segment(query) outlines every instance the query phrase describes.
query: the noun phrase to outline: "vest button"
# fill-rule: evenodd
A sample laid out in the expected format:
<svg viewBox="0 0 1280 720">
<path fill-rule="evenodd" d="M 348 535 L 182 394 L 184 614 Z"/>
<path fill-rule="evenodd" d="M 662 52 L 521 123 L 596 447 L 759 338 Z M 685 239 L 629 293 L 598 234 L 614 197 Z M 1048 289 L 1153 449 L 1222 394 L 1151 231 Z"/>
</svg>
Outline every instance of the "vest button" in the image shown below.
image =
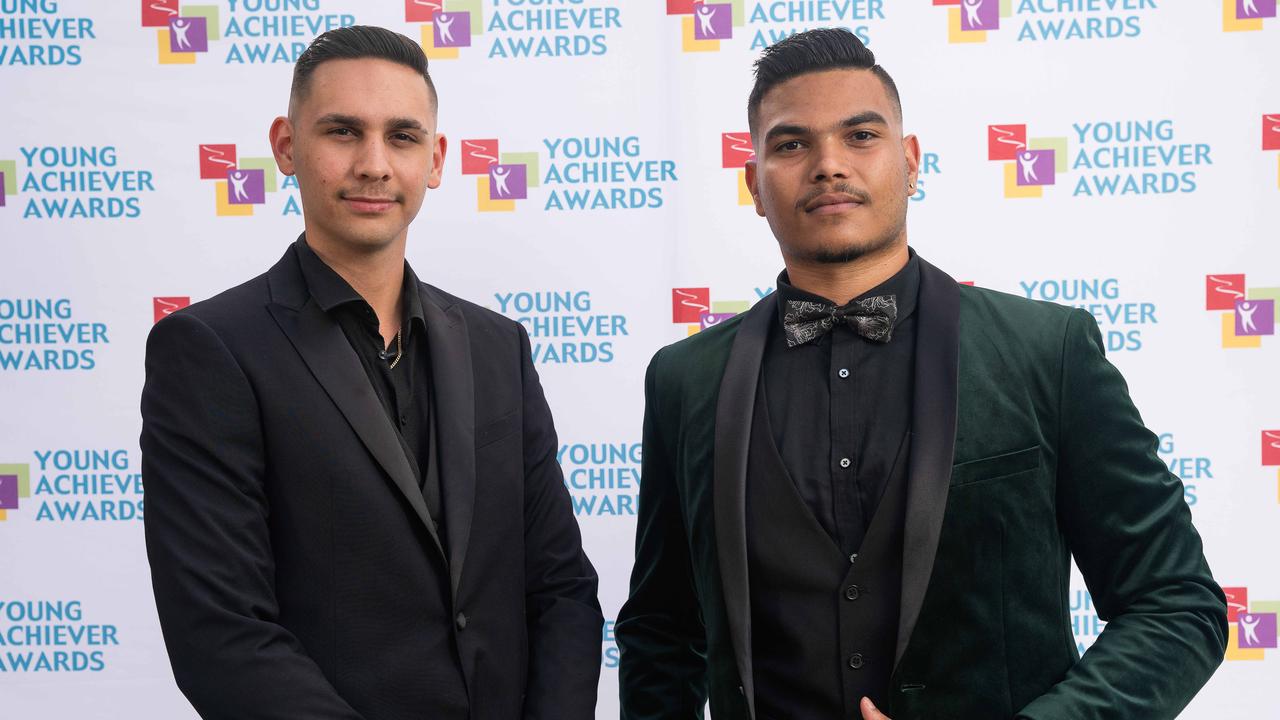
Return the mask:
<svg viewBox="0 0 1280 720">
<path fill-rule="evenodd" d="M 849 667 L 856 670 L 862 668 L 864 664 L 864 657 L 859 653 L 855 653 L 849 657 L 848 663 Z"/>
<path fill-rule="evenodd" d="M 860 595 L 860 588 L 856 585 L 851 585 L 846 589 L 845 594 L 846 599 L 852 601 L 858 599 Z"/>
</svg>

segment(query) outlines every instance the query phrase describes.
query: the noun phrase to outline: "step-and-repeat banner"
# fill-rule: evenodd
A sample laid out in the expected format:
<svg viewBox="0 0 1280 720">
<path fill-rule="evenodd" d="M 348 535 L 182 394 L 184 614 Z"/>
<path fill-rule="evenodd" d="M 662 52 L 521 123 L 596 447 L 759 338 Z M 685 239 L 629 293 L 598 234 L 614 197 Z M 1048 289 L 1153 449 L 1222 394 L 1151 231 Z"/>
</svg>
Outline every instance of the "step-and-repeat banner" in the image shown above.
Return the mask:
<svg viewBox="0 0 1280 720">
<path fill-rule="evenodd" d="M 431 193 L 410 232 L 408 258 L 423 279 L 524 323 L 559 428 L 559 458 L 589 553 L 599 570 L 604 613 L 599 718 L 617 717 L 617 652 L 611 622 L 626 595 L 637 506 L 644 369 L 653 352 L 767 296 L 781 265 L 775 241 L 744 190 L 742 166 L 752 153 L 745 112 L 752 62 L 762 48 L 795 32 L 819 26 L 847 26 L 874 50 L 901 88 L 907 130 L 920 136 L 925 164 L 908 216 L 912 246 L 959 280 L 1033 299 L 1089 309 L 1170 467 L 1181 479 L 1213 571 L 1230 598 L 1231 637 L 1226 662 L 1182 717 L 1273 718 L 1277 713 L 1280 509 L 1280 31 L 1276 0 L 219 0 L 0 0 L 0 625 L 0 714 L 7 718 L 194 718 L 172 680 L 157 622 L 143 543 L 144 487 L 138 445 L 144 340 L 157 318 L 265 271 L 303 228 L 298 187 L 273 165 L 266 129 L 286 105 L 293 61 L 318 32 L 355 23 L 386 26 L 422 42 L 440 93 L 440 128 L 451 140 L 443 186 Z M 1078 576 L 1070 591 L 1071 625 L 1083 652 L 1105 626 Z"/>
</svg>

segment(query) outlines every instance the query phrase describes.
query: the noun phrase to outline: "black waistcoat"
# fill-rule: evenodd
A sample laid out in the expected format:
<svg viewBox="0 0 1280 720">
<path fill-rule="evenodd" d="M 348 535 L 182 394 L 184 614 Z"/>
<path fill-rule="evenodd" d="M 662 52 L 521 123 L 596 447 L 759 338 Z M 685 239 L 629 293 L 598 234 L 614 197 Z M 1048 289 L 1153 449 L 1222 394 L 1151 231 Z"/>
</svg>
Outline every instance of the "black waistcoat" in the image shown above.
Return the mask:
<svg viewBox="0 0 1280 720">
<path fill-rule="evenodd" d="M 902 545 L 906 489 L 905 472 L 893 473 L 856 557 L 844 556 L 818 522 L 796 490 L 773 440 L 763 386 L 760 382 L 753 415 L 747 475 L 746 514 L 754 677 L 758 720 L 861 717 L 857 704 L 867 695 L 879 706 L 885 706 L 895 653 L 901 589 Z"/>
</svg>

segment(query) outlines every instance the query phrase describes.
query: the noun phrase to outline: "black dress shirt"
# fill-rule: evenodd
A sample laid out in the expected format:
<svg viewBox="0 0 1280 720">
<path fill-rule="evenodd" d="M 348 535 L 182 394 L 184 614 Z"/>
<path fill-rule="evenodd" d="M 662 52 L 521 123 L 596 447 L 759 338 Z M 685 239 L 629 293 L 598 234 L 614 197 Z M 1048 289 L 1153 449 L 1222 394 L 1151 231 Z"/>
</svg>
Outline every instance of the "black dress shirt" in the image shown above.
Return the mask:
<svg viewBox="0 0 1280 720">
<path fill-rule="evenodd" d="M 860 297 L 896 294 L 898 315 L 890 342 L 884 344 L 867 340 L 842 323 L 814 342 L 789 348 L 781 325 L 787 300 L 831 301 L 791 286 L 785 270 L 777 280 L 779 315 L 766 346 L 762 371 L 768 411 L 775 442 L 797 490 L 822 527 L 846 556 L 857 554 L 888 482 L 906 480 L 913 394 L 916 306 L 919 284 L 919 263 L 913 251 L 904 269 Z"/>
<path fill-rule="evenodd" d="M 312 297 L 322 310 L 338 323 L 365 370 L 368 378 L 398 436 L 413 471 L 419 479 L 428 511 L 439 529 L 438 535 L 443 543 L 445 537 L 439 481 L 436 473 L 431 472 L 433 428 L 430 394 L 431 378 L 424 314 L 416 276 L 406 261 L 402 291 L 403 316 L 401 322 L 401 338 L 384 347 L 376 312 L 338 273 L 328 266 L 304 242 L 298 244 L 302 272 Z"/>
</svg>

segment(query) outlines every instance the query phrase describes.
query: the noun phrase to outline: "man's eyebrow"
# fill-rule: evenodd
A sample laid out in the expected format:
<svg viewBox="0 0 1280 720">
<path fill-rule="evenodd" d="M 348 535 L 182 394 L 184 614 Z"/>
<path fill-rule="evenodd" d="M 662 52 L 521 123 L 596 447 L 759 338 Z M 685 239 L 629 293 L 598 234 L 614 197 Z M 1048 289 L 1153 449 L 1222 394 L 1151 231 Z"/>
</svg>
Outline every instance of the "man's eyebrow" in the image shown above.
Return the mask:
<svg viewBox="0 0 1280 720">
<path fill-rule="evenodd" d="M 841 124 L 841 127 L 848 128 L 868 124 L 875 124 L 888 125 L 887 121 L 880 113 L 873 111 L 865 111 L 846 118 Z"/>
<path fill-rule="evenodd" d="M 784 124 L 774 126 L 768 130 L 764 138 L 766 142 L 778 136 L 791 135 L 807 135 L 810 131 L 808 127 L 791 124 Z"/>
<path fill-rule="evenodd" d="M 363 128 L 365 124 L 362 120 L 356 117 L 339 113 L 330 113 L 321 117 L 317 120 L 317 124 L 321 124 L 342 125 L 357 128 Z"/>
<path fill-rule="evenodd" d="M 385 125 L 387 129 L 394 130 L 412 129 L 419 130 L 424 129 L 424 124 L 419 120 L 407 117 L 401 117 L 388 120 Z"/>
</svg>

